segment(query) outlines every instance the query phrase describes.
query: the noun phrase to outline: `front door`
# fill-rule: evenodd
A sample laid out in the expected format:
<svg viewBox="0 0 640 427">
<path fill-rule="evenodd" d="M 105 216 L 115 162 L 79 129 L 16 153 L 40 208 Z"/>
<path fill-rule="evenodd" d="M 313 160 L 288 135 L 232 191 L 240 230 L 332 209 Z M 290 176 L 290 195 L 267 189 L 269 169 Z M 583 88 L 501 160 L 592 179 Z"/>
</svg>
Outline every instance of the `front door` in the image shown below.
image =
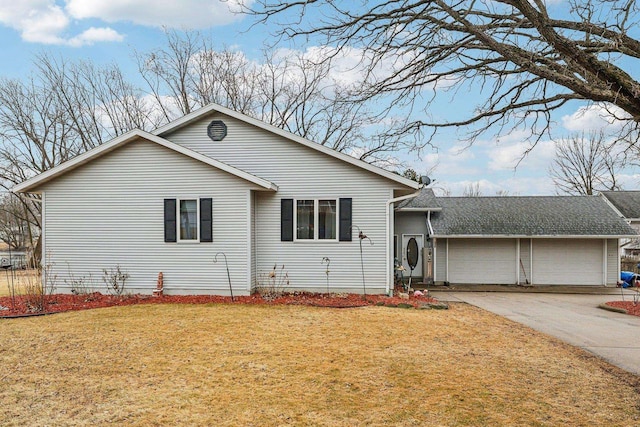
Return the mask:
<svg viewBox="0 0 640 427">
<path fill-rule="evenodd" d="M 402 234 L 402 264 L 405 269 L 404 276 L 408 277 L 411 271 L 410 264 L 409 262 L 412 258 L 417 261 L 413 271 L 412 277 L 416 278 L 417 277 L 422 278 L 423 273 L 422 268 L 422 250 L 424 246 L 424 234 Z M 415 244 L 410 241 L 414 238 Z"/>
</svg>

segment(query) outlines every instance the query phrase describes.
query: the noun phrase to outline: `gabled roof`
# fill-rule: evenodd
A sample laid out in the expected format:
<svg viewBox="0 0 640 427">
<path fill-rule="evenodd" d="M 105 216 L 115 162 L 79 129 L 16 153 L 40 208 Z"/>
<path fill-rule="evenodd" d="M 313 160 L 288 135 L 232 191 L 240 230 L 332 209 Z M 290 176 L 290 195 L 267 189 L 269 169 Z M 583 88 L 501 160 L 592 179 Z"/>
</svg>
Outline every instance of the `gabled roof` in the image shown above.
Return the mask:
<svg viewBox="0 0 640 427">
<path fill-rule="evenodd" d="M 272 133 L 340 160 L 396 182 L 406 187 L 416 189 L 420 189 L 420 184 L 395 173 L 385 170 L 353 157 L 309 140 L 277 127 L 222 106 L 217 104 L 210 104 L 152 131 L 154 135 L 162 136 L 186 126 L 213 112 L 217 112 L 223 114 Z"/>
<path fill-rule="evenodd" d="M 102 144 L 57 166 L 19 184 L 13 187 L 11 191 L 16 193 L 21 192 L 28 192 L 47 182 L 108 153 L 118 148 L 135 141 L 141 139 L 152 142 L 179 153 L 236 176 L 259 186 L 267 190 L 277 191 L 278 187 L 271 182 L 201 154 L 169 141 L 156 135 L 140 130 L 133 130 L 108 142 Z"/>
<path fill-rule="evenodd" d="M 422 188 L 416 197 L 403 201 L 396 206 L 396 210 L 401 211 L 433 211 L 431 212 L 442 210 L 436 196 L 431 188 Z"/>
<path fill-rule="evenodd" d="M 635 231 L 607 205 L 603 198 L 596 196 L 525 196 L 515 197 L 448 197 L 436 198 L 443 211 L 434 213 L 431 217 L 432 226 L 436 237 L 552 237 L 630 237 L 637 236 Z"/>
<path fill-rule="evenodd" d="M 640 191 L 604 191 L 600 194 L 605 197 L 626 219 L 640 219 Z"/>
</svg>

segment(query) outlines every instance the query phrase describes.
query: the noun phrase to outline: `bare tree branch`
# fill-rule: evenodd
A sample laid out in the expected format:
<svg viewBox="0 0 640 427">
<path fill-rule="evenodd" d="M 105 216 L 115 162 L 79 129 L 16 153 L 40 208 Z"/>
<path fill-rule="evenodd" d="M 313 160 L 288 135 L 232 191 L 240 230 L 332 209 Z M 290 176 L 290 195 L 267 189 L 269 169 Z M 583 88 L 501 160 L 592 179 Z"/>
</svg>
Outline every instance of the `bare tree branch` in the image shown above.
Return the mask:
<svg viewBox="0 0 640 427">
<path fill-rule="evenodd" d="M 549 130 L 550 112 L 573 100 L 614 105 L 626 113 L 619 119 L 629 122 L 622 137 L 636 137 L 640 111 L 640 83 L 636 80 L 635 59 L 640 58 L 640 41 L 636 39 L 639 13 L 635 0 L 572 0 L 549 8 L 543 0 L 498 0 L 491 2 L 460 0 L 394 0 L 354 3 L 346 3 L 335 0 L 283 1 L 263 0 L 245 11 L 255 17 L 257 23 L 272 22 L 280 24 L 276 36 L 283 38 L 306 38 L 331 47 L 327 61 L 349 48 L 361 49 L 368 79 L 356 96 L 360 100 L 378 99 L 393 109 L 401 106 L 421 109 L 428 118 L 434 100 L 449 91 L 456 94 L 463 87 L 475 95 L 475 108 L 462 117 L 431 120 L 415 120 L 406 124 L 404 133 L 414 135 L 426 128 L 464 127 L 471 142 L 484 132 L 497 128 L 500 134 L 516 129 L 528 129 L 536 141 Z M 390 65 L 387 74 L 379 71 Z"/>
</svg>

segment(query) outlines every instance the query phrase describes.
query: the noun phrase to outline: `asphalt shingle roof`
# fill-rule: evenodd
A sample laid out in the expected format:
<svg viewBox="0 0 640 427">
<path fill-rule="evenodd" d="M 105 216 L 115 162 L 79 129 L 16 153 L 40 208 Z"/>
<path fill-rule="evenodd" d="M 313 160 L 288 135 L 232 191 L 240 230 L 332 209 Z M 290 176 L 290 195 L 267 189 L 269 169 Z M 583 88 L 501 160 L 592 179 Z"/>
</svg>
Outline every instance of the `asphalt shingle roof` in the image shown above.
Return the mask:
<svg viewBox="0 0 640 427">
<path fill-rule="evenodd" d="M 624 217 L 629 219 L 640 218 L 640 191 L 603 191 L 602 193 L 620 212 Z"/>
<path fill-rule="evenodd" d="M 542 236 L 611 236 L 636 235 L 635 231 L 599 196 L 509 196 L 507 197 L 438 197 L 437 201 L 443 210 L 430 215 L 435 236 L 467 235 Z"/>
<path fill-rule="evenodd" d="M 436 197 L 432 189 L 428 188 L 422 188 L 418 196 L 403 201 L 397 205 L 397 209 L 422 209 L 431 208 L 436 209 L 440 208 Z"/>
</svg>

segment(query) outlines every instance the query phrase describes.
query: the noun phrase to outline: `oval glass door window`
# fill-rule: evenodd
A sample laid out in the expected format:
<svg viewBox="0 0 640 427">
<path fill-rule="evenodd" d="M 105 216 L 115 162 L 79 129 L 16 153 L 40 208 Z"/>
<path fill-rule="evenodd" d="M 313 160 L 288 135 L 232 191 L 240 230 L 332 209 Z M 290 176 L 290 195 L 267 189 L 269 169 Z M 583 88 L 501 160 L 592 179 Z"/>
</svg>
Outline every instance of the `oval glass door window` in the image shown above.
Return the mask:
<svg viewBox="0 0 640 427">
<path fill-rule="evenodd" d="M 407 244 L 407 261 L 411 270 L 415 269 L 417 265 L 419 257 L 419 253 L 418 246 L 416 239 L 411 237 Z"/>
</svg>

